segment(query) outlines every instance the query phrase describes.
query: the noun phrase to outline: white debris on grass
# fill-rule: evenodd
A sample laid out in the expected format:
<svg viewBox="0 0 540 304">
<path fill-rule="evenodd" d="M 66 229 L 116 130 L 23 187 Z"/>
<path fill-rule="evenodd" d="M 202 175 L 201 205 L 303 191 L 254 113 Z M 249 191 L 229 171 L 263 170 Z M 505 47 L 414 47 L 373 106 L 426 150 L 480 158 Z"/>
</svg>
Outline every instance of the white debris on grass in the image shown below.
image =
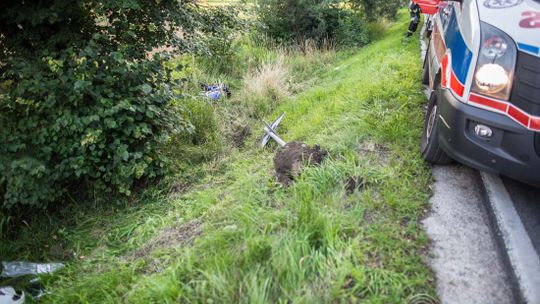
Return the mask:
<svg viewBox="0 0 540 304">
<path fill-rule="evenodd" d="M 9 278 L 17 277 L 27 275 L 37 275 L 42 274 L 51 273 L 60 269 L 65 266 L 61 263 L 35 263 L 16 261 L 18 262 L 7 262 L 3 261 L 2 264 L 2 271 L 0 277 Z"/>
<path fill-rule="evenodd" d="M 0 290 L 0 304 L 23 304 L 25 301 L 25 294 L 22 292 L 16 292 L 16 291 L 13 287 L 9 286 L 5 287 L 1 287 Z"/>
</svg>

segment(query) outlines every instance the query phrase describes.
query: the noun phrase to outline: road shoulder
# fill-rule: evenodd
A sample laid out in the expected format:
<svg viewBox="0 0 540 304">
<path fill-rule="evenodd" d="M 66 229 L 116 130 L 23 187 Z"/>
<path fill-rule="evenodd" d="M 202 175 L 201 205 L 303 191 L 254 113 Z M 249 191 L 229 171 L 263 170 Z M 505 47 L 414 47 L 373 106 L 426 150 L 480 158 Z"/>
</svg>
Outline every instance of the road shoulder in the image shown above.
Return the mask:
<svg viewBox="0 0 540 304">
<path fill-rule="evenodd" d="M 514 303 L 514 296 L 512 290 L 511 281 L 503 261 L 498 252 L 496 242 L 491 231 L 488 216 L 484 206 L 477 173 L 473 170 L 459 165 L 454 166 L 434 167 L 433 172 L 435 180 L 433 187 L 434 194 L 430 201 L 432 208 L 431 214 L 422 223 L 428 235 L 432 241 L 431 248 L 431 254 L 428 261 L 435 273 L 437 280 L 437 289 L 439 296 L 443 303 Z"/>
<path fill-rule="evenodd" d="M 495 228 L 497 232 L 497 236 L 514 274 L 518 285 L 520 295 L 523 301 L 529 303 L 540 303 L 540 269 L 540 260 L 538 256 L 508 193 L 501 179 L 496 175 L 482 172 L 481 175 L 486 197 L 487 204 L 486 204 Z"/>
</svg>

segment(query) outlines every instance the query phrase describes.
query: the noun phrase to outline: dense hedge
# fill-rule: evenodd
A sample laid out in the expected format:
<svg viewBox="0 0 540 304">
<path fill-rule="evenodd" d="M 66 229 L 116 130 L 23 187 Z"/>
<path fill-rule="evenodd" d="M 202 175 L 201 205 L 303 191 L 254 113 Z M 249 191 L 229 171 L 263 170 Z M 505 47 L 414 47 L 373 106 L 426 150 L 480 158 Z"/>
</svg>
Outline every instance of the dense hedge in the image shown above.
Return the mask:
<svg viewBox="0 0 540 304">
<path fill-rule="evenodd" d="M 281 41 L 288 42 L 294 41 L 298 43 L 310 39 L 320 43 L 322 42 L 329 41 L 340 44 L 353 45 L 362 45 L 368 42 L 364 19 L 358 13 L 343 6 L 343 1 L 331 0 L 260 0 L 257 11 L 259 21 L 264 25 L 263 30 L 269 36 Z"/>
<path fill-rule="evenodd" d="M 391 19 L 396 17 L 397 12 L 399 8 L 404 6 L 410 1 L 404 0 L 349 0 L 353 8 L 355 8 L 363 12 L 363 14 L 368 21 L 374 21 L 382 17 Z"/>
<path fill-rule="evenodd" d="M 263 30 L 268 36 L 283 42 L 300 42 L 310 39 L 320 43 L 327 41 L 343 46 L 360 46 L 369 42 L 369 35 L 366 29 L 366 23 L 375 21 L 381 18 L 395 18 L 398 10 L 407 1 L 401 0 L 349 0 L 345 1 L 339 0 L 259 0 L 257 8 L 258 18 L 263 26 Z"/>
<path fill-rule="evenodd" d="M 116 193 L 129 194 L 132 184 L 137 180 L 162 174 L 165 160 L 158 151 L 172 132 L 189 130 L 191 124 L 183 118 L 182 112 L 170 106 L 170 101 L 177 97 L 178 92 L 173 89 L 165 52 L 157 52 L 157 48 L 171 52 L 203 52 L 208 50 L 202 42 L 212 36 L 214 42 L 223 39 L 223 30 L 235 23 L 232 14 L 200 8 L 195 2 L 188 0 L 99 0 L 65 0 L 27 1 L 10 0 L 3 1 L 0 13 L 0 143 L 0 206 L 5 210 L 15 207 L 30 206 L 44 207 L 67 193 L 81 194 L 96 194 L 101 197 Z"/>
</svg>

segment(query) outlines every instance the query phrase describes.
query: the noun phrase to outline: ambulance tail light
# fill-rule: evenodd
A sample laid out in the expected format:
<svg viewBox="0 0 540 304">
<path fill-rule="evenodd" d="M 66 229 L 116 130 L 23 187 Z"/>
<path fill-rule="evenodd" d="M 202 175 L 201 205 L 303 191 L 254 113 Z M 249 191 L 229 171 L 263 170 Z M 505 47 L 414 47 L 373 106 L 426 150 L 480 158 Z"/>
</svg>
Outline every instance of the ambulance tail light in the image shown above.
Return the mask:
<svg viewBox="0 0 540 304">
<path fill-rule="evenodd" d="M 517 55 L 517 50 L 514 41 L 506 34 L 497 28 L 486 23 L 482 22 L 481 27 L 482 41 L 471 91 L 484 95 L 499 99 L 508 101 L 510 96 Z"/>
</svg>

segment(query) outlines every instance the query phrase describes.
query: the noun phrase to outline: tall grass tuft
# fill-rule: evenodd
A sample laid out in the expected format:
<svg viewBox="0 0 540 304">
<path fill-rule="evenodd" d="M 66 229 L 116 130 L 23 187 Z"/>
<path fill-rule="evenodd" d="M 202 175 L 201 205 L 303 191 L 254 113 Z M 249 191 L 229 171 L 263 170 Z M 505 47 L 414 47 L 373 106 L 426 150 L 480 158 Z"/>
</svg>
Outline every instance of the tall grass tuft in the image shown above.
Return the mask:
<svg viewBox="0 0 540 304">
<path fill-rule="evenodd" d="M 270 112 L 283 100 L 290 96 L 289 84 L 290 82 L 290 72 L 285 64 L 285 59 L 283 54 L 279 54 L 275 61 L 265 63 L 253 72 L 247 74 L 244 79 L 244 86 L 242 89 L 242 100 L 240 101 L 246 105 L 252 117 L 257 118 Z"/>
</svg>

